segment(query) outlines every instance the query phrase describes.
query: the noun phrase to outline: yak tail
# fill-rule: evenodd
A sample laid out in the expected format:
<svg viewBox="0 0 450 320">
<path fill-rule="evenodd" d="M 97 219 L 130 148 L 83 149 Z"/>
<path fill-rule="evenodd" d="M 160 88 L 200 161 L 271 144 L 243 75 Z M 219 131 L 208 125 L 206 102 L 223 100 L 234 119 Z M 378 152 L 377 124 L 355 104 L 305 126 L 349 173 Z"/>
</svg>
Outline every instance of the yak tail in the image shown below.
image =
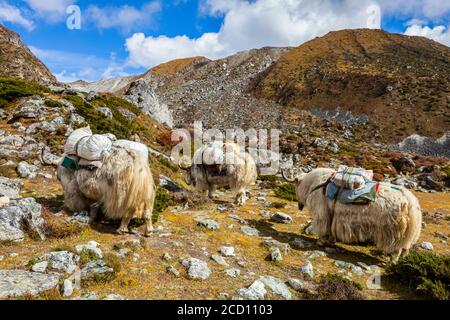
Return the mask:
<svg viewBox="0 0 450 320">
<path fill-rule="evenodd" d="M 107 185 L 105 190 L 111 191 L 103 193 L 102 202 L 104 206 L 105 212 L 108 217 L 117 219 L 125 217 L 142 218 L 146 211 L 152 212 L 155 193 L 152 175 L 147 162 L 138 152 L 132 151 L 118 150 L 112 152 L 112 154 L 105 159 L 105 162 L 101 169 L 103 177 L 105 177 Z"/>
<path fill-rule="evenodd" d="M 422 226 L 422 214 L 420 205 L 418 200 L 410 191 L 402 189 L 401 191 L 403 195 L 408 199 L 406 207 L 408 223 L 407 221 L 407 227 L 404 234 L 401 247 L 408 250 L 416 243 L 420 235 Z"/>
</svg>

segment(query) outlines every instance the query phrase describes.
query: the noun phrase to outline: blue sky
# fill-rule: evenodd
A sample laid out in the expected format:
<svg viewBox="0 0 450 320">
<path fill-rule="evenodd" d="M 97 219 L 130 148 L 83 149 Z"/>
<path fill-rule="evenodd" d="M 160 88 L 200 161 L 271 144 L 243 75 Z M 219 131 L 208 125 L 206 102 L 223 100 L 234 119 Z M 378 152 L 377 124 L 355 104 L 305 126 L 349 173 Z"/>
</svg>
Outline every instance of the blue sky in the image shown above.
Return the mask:
<svg viewBox="0 0 450 320">
<path fill-rule="evenodd" d="M 266 46 L 296 46 L 306 41 L 331 31 L 346 28 L 382 28 L 388 31 L 428 37 L 450 46 L 450 0 L 319 0 L 315 1 L 297 0 L 140 0 L 136 1 L 48 0 L 0 0 L 0 23 L 20 34 L 22 39 L 62 82 L 80 79 L 90 81 L 117 76 L 140 73 L 157 64 L 177 58 L 200 55 L 213 59 L 220 58 L 244 50 Z M 66 21 L 73 16 L 65 10 L 73 4 L 80 8 L 81 29 L 68 29 Z"/>
</svg>

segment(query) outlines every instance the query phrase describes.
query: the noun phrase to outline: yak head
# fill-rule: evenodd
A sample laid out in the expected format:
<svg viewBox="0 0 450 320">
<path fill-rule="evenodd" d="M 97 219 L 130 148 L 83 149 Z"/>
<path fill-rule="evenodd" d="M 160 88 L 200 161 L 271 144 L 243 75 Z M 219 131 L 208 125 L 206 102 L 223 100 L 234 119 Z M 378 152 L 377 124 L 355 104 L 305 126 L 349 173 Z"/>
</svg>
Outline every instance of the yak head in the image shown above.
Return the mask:
<svg viewBox="0 0 450 320">
<path fill-rule="evenodd" d="M 182 156 L 179 161 L 179 166 L 181 169 L 186 171 L 185 181 L 188 185 L 192 185 L 190 184 L 194 183 L 194 188 L 195 186 L 195 179 L 193 179 L 192 174 L 192 160 L 189 158 L 191 157 L 183 156 Z"/>
<path fill-rule="evenodd" d="M 294 183 L 297 196 L 298 198 L 298 189 L 300 186 L 304 177 L 307 173 L 303 168 L 298 169 L 296 168 L 291 168 L 287 169 L 281 169 L 281 173 L 283 178 L 287 181 L 293 183 Z M 300 211 L 302 211 L 305 205 L 303 200 L 302 199 L 298 199 L 298 207 Z"/>
</svg>

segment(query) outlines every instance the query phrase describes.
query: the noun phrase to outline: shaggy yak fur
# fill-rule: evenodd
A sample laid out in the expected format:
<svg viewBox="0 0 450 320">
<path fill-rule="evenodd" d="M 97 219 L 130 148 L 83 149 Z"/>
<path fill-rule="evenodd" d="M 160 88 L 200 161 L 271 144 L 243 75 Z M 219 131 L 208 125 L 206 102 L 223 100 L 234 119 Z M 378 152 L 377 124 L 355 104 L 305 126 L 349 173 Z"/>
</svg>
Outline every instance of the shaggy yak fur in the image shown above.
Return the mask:
<svg viewBox="0 0 450 320">
<path fill-rule="evenodd" d="M 421 232 L 422 216 L 420 205 L 417 198 L 409 191 L 404 188 L 381 182 L 375 201 L 366 205 L 346 204 L 329 199 L 323 193 L 321 188 L 313 190 L 318 186 L 324 183 L 336 171 L 326 168 L 318 168 L 306 174 L 302 174 L 296 178 L 296 192 L 300 209 L 306 204 L 313 217 L 312 227 L 315 232 L 319 237 L 319 244 L 332 243 L 339 241 L 346 244 L 370 242 L 375 244 L 378 249 L 390 256 L 392 261 L 396 262 L 400 256 L 407 255 L 412 245 L 416 243 Z"/>
<path fill-rule="evenodd" d="M 206 164 L 204 160 L 204 152 L 206 148 L 214 148 L 218 144 L 207 145 L 199 149 L 194 153 L 193 165 L 189 159 L 182 159 L 180 163 L 181 168 L 187 170 L 186 182 L 192 185 L 201 191 L 205 191 L 210 198 L 212 198 L 212 194 L 217 188 L 224 187 L 229 187 L 235 195 L 235 203 L 242 206 L 246 201 L 246 188 L 250 185 L 256 183 L 257 173 L 256 164 L 252 156 L 246 152 L 242 152 L 237 144 L 233 143 L 224 143 L 217 149 L 219 154 L 223 151 L 228 158 L 231 154 L 233 161 L 217 164 Z"/>
<path fill-rule="evenodd" d="M 155 197 L 155 186 L 151 172 L 146 160 L 139 152 L 120 149 L 114 149 L 111 153 L 104 157 L 100 168 L 92 170 L 84 169 L 76 170 L 64 168 L 59 161 L 57 175 L 64 189 L 64 204 L 70 210 L 76 212 L 89 210 L 91 222 L 95 220 L 99 209 L 103 211 L 106 217 L 112 219 L 121 219 L 121 225 L 117 231 L 121 234 L 127 231 L 131 232 L 127 226 L 132 218 L 146 219 L 145 235 L 149 235 L 152 230 L 152 213 Z"/>
</svg>

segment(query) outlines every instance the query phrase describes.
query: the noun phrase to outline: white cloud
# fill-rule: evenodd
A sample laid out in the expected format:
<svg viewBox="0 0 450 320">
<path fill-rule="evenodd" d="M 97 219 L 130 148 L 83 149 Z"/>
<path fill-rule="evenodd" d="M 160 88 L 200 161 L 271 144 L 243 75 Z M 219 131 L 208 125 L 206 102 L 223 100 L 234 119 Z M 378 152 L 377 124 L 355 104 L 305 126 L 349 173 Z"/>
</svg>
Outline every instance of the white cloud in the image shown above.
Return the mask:
<svg viewBox="0 0 450 320">
<path fill-rule="evenodd" d="M 172 37 L 161 36 L 157 37 L 147 36 L 142 33 L 136 33 L 127 39 L 125 44 L 129 54 L 130 63 L 137 66 L 150 67 L 177 58 L 200 55 L 213 59 L 223 57 L 244 50 L 266 46 L 296 46 L 317 36 L 321 36 L 330 31 L 348 28 L 366 28 L 371 15 L 367 11 L 368 7 L 376 2 L 368 0 L 346 0 L 336 1 L 332 0 L 312 1 L 284 0 L 258 0 L 254 1 L 234 0 L 205 0 L 201 5 L 200 9 L 203 14 L 219 16 L 223 15 L 223 23 L 218 33 L 205 33 L 201 37 L 193 39 L 183 35 Z"/>
<path fill-rule="evenodd" d="M 405 30 L 405 35 L 414 36 L 421 36 L 429 38 L 448 46 L 450 46 L 450 26 L 446 27 L 442 25 L 431 28 L 428 26 L 424 26 L 421 24 L 412 24 Z"/>
<path fill-rule="evenodd" d="M 422 19 L 429 19 L 438 21 L 443 18 L 450 13 L 450 1 L 446 0 L 411 0 L 405 1 L 381 0 L 377 0 L 383 11 L 383 14 L 398 17 L 396 18 L 402 17 Z"/>
<path fill-rule="evenodd" d="M 41 18 L 45 18 L 46 22 L 58 22 L 63 20 L 66 16 L 66 11 L 67 7 L 75 3 L 77 0 L 22 0 L 27 3 L 32 10 Z"/>
<path fill-rule="evenodd" d="M 25 17 L 20 9 L 16 7 L 11 5 L 4 1 L 0 1 L 0 21 L 3 21 L 12 23 L 20 25 L 26 29 L 30 31 L 34 29 L 34 23 L 30 20 Z"/>
<path fill-rule="evenodd" d="M 153 1 L 145 4 L 140 8 L 136 8 L 132 6 L 126 5 L 118 7 L 113 7 L 113 6 L 101 8 L 95 5 L 89 6 L 86 12 L 87 19 L 95 24 L 100 29 L 119 28 L 125 32 L 148 26 L 151 26 L 154 22 L 154 15 L 161 11 L 161 5 L 160 1 Z"/>
</svg>

